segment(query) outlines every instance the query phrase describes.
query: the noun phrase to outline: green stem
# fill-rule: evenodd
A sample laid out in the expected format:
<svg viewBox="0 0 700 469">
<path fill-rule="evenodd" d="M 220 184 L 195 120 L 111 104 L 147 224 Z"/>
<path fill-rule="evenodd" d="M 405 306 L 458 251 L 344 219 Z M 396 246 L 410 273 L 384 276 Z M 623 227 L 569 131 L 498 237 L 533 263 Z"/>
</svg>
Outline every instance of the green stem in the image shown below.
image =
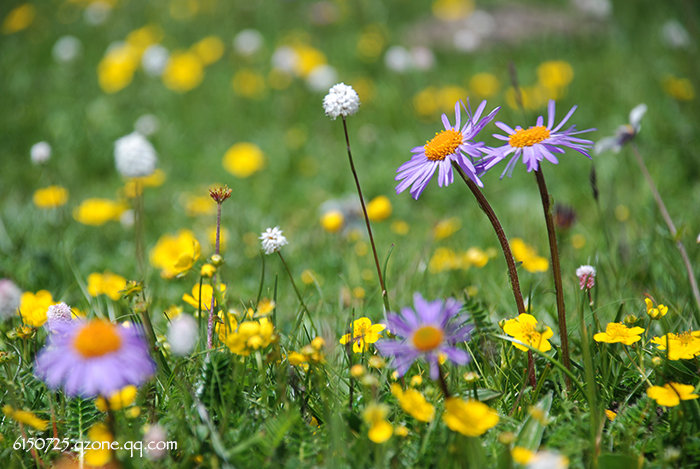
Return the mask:
<svg viewBox="0 0 700 469">
<path fill-rule="evenodd" d="M 276 251 L 289 277 L 294 290 L 300 303 L 310 322 L 316 333 L 318 332 L 313 322 L 313 320 L 300 292 L 297 287 L 292 274 L 285 260 L 280 251 Z M 293 330 L 292 335 L 296 332 L 301 323 L 302 316 L 300 316 Z"/>
</svg>

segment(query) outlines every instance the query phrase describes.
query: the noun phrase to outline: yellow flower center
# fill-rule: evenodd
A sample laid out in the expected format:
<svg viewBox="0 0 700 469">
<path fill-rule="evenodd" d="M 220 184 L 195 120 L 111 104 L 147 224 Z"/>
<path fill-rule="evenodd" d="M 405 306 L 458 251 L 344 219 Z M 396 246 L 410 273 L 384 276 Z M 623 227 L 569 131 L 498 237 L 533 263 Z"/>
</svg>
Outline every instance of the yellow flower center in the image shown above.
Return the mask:
<svg viewBox="0 0 700 469">
<path fill-rule="evenodd" d="M 434 349 L 440 345 L 443 339 L 444 335 L 442 330 L 430 325 L 426 325 L 419 328 L 415 331 L 412 337 L 412 342 L 417 349 L 421 351 L 429 351 Z"/>
<path fill-rule="evenodd" d="M 449 155 L 454 153 L 463 140 L 463 135 L 455 130 L 449 129 L 435 134 L 437 135 L 434 138 L 426 142 L 424 149 L 427 159 L 433 161 L 440 161 L 445 159 Z"/>
<path fill-rule="evenodd" d="M 611 337 L 625 337 L 629 336 L 628 329 L 625 325 L 618 323 L 609 323 L 606 328 L 606 333 Z"/>
<path fill-rule="evenodd" d="M 75 348 L 83 357 L 88 358 L 98 357 L 115 351 L 119 349 L 121 345 L 121 338 L 117 331 L 117 326 L 106 320 L 93 320 L 81 329 L 75 338 L 73 344 Z"/>
<path fill-rule="evenodd" d="M 520 129 L 510 136 L 509 141 L 510 146 L 515 147 L 520 147 L 531 146 L 544 140 L 550 137 L 550 132 L 545 126 L 535 126 L 528 129 Z"/>
<path fill-rule="evenodd" d="M 694 338 L 688 330 L 677 335 L 678 340 L 682 346 L 687 346 L 693 342 Z"/>
</svg>

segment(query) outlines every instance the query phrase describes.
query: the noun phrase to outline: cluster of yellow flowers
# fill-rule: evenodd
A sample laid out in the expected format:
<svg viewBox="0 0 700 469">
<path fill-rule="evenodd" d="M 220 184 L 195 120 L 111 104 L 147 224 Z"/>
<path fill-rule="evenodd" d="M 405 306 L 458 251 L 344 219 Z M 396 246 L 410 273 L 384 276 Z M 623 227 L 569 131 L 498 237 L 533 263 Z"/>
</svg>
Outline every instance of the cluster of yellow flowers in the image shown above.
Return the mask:
<svg viewBox="0 0 700 469">
<path fill-rule="evenodd" d="M 50 292 L 46 290 L 41 290 L 35 293 L 29 292 L 25 292 L 21 295 L 19 312 L 25 324 L 34 327 L 41 327 L 47 320 L 47 313 L 49 306 L 56 304 Z"/>
<path fill-rule="evenodd" d="M 463 252 L 457 252 L 448 248 L 441 247 L 436 249 L 429 262 L 428 268 L 431 273 L 437 273 L 449 270 L 466 270 L 472 267 L 482 268 L 487 264 L 490 258 L 495 256 L 495 250 L 491 249 L 485 251 L 477 247 L 472 247 Z"/>
<path fill-rule="evenodd" d="M 103 294 L 115 301 L 120 299 L 127 282 L 125 278 L 119 275 L 106 271 L 103 273 L 92 273 L 88 276 L 87 283 L 87 289 L 90 296 L 95 297 Z"/>
<path fill-rule="evenodd" d="M 273 343 L 277 339 L 272 322 L 268 318 L 264 317 L 257 320 L 238 322 L 234 313 L 228 312 L 225 318 L 222 322 L 217 324 L 216 328 L 220 341 L 227 346 L 232 353 L 243 356 L 247 356 L 254 351 L 262 349 Z"/>
<path fill-rule="evenodd" d="M 186 272 L 193 267 L 194 263 L 199 259 L 201 247 L 198 241 L 195 237 L 193 232 L 187 229 L 183 229 L 174 235 L 168 234 L 162 235 L 150 253 L 150 261 L 153 266 L 161 269 L 161 276 L 164 278 L 172 278 Z"/>
<path fill-rule="evenodd" d="M 288 362 L 292 365 L 302 367 L 305 371 L 309 369 L 309 364 L 317 364 L 325 362 L 323 351 L 323 347 L 325 346 L 325 340 L 321 337 L 315 337 L 311 342 L 311 343 L 304 346 L 298 351 L 293 351 L 288 354 L 287 357 Z"/>
<path fill-rule="evenodd" d="M 521 238 L 513 238 L 510 243 L 511 249 L 515 260 L 522 263 L 523 268 L 529 272 L 535 273 L 540 272 L 546 272 L 549 267 L 549 262 L 546 258 L 539 256 L 533 247 L 527 244 Z"/>
<path fill-rule="evenodd" d="M 502 327 L 505 333 L 526 345 L 543 352 L 551 351 L 551 345 L 548 340 L 553 336 L 553 332 L 550 327 L 539 324 L 536 318 L 529 314 L 521 314 L 516 318 L 507 320 L 503 323 Z M 513 346 L 522 351 L 529 351 L 528 347 L 514 342 Z"/>
</svg>

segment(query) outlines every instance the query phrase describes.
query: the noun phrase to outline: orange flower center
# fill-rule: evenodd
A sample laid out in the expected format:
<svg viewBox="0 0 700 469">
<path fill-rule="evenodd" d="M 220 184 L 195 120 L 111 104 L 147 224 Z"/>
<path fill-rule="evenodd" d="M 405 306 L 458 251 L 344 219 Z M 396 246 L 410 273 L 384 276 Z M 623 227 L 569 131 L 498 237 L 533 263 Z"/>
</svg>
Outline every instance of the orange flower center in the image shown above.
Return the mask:
<svg viewBox="0 0 700 469">
<path fill-rule="evenodd" d="M 531 146 L 544 140 L 550 137 L 550 132 L 545 126 L 535 126 L 528 129 L 520 129 L 510 136 L 509 141 L 510 146 L 515 147 L 520 147 Z"/>
<path fill-rule="evenodd" d="M 444 335 L 442 330 L 430 325 L 426 325 L 419 328 L 415 331 L 412 337 L 413 344 L 419 351 L 429 351 L 438 347 L 442 342 Z"/>
<path fill-rule="evenodd" d="M 426 142 L 424 149 L 427 159 L 433 161 L 439 161 L 443 160 L 448 156 L 455 153 L 456 150 L 463 140 L 463 135 L 455 130 L 449 129 L 435 134 L 437 135 L 434 138 Z"/>
<path fill-rule="evenodd" d="M 98 357 L 115 351 L 120 348 L 122 340 L 117 331 L 117 326 L 106 320 L 93 320 L 82 328 L 75 338 L 73 344 L 75 348 L 83 357 L 88 358 Z"/>
</svg>

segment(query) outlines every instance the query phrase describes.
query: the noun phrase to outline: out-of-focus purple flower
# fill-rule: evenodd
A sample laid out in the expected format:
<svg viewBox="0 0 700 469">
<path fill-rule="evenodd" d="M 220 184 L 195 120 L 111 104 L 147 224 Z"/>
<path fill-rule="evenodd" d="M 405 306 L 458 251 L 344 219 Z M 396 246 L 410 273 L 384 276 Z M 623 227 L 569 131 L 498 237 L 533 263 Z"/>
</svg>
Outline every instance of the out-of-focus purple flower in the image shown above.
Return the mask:
<svg viewBox="0 0 700 469">
<path fill-rule="evenodd" d="M 460 365 L 466 364 L 470 359 L 469 353 L 454 346 L 468 340 L 473 326 L 466 324 L 467 316 L 459 314 L 462 304 L 453 298 L 449 298 L 445 301 L 439 300 L 428 302 L 418 293 L 414 293 L 414 308 L 403 308 L 400 314 L 388 313 L 386 319 L 387 328 L 399 340 L 379 340 L 374 344 L 381 354 L 393 358 L 393 364 L 399 376 L 403 376 L 420 356 L 430 364 L 430 377 L 436 381 L 439 376 L 439 359 L 441 355 Z"/>
<path fill-rule="evenodd" d="M 595 285 L 596 270 L 593 266 L 587 265 L 582 265 L 576 270 L 576 274 L 579 280 L 580 288 L 582 290 L 586 289 L 588 290 L 592 289 Z"/>
<path fill-rule="evenodd" d="M 108 396 L 128 385 L 138 386 L 147 380 L 155 371 L 156 367 L 148 352 L 148 347 L 139 328 L 133 325 L 128 327 L 101 319 L 86 320 L 79 319 L 68 322 L 58 322 L 52 328 L 47 343 L 37 356 L 35 366 L 35 375 L 46 383 L 50 389 L 62 388 L 68 396 L 92 397 L 97 395 Z"/>
<path fill-rule="evenodd" d="M 494 138 L 507 142 L 504 146 L 488 149 L 487 154 L 478 164 L 478 174 L 480 175 L 489 170 L 508 156 L 513 154 L 501 176 L 511 175 L 515 165 L 521 156 L 528 172 L 539 169 L 539 163 L 545 159 L 554 164 L 558 164 L 558 160 L 554 153 L 564 153 L 566 147 L 575 150 L 587 157 L 591 158 L 588 151 L 593 145 L 592 141 L 578 138 L 573 135 L 592 131 L 596 129 L 589 129 L 578 131 L 574 125 L 565 130 L 560 130 L 573 114 L 578 106 L 573 106 L 559 124 L 554 128 L 555 114 L 555 100 L 550 100 L 548 106 L 548 121 L 545 127 L 543 115 L 538 117 L 536 126 L 524 129 L 519 126 L 514 129 L 502 122 L 497 122 L 496 125 L 508 135 L 494 134 Z"/>
<path fill-rule="evenodd" d="M 49 330 L 53 330 L 57 327 L 60 327 L 59 324 L 64 323 L 70 323 L 72 319 L 73 314 L 71 309 L 66 303 L 62 302 L 49 306 L 47 312 L 47 325 Z"/>
<path fill-rule="evenodd" d="M 486 125 L 493 120 L 500 107 L 496 108 L 483 118 L 481 116 L 486 106 L 486 101 L 481 102 L 473 115 L 461 100 L 455 104 L 455 125 L 452 126 L 446 114 L 442 114 L 443 131 L 437 132 L 435 136 L 424 145 L 416 147 L 411 150 L 413 154 L 412 158 L 398 168 L 395 180 L 400 181 L 395 190 L 399 194 L 411 186 L 410 192 L 414 199 L 418 198 L 424 190 L 435 172 L 438 171 L 438 185 L 442 187 L 451 184 L 454 178 L 452 164 L 454 160 L 472 181 L 482 188 L 483 184 L 477 176 L 474 160 L 483 156 L 486 150 L 483 142 L 472 141 Z M 461 107 L 466 111 L 467 121 L 461 128 Z"/>
</svg>

